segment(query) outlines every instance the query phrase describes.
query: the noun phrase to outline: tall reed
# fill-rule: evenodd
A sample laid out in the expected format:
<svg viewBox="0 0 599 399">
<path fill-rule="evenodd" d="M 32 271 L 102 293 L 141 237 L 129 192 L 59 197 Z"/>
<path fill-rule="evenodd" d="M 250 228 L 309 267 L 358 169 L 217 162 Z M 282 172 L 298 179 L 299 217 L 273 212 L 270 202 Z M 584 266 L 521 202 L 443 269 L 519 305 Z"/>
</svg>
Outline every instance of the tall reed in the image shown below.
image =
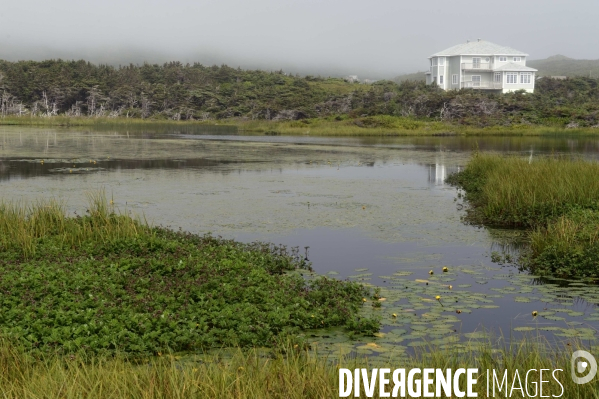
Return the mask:
<svg viewBox="0 0 599 399">
<path fill-rule="evenodd" d="M 0 345 L 0 395 L 5 398 L 25 399 L 34 398 L 191 398 L 326 398 L 339 397 L 339 368 L 384 368 L 438 368 L 443 369 L 478 368 L 478 382 L 474 387 L 479 397 L 487 397 L 487 370 L 494 370 L 501 380 L 506 369 L 510 389 L 517 369 L 521 379 L 520 384 L 531 393 L 536 389 L 538 394 L 539 369 L 549 369 L 544 378 L 543 395 L 560 395 L 562 389 L 550 374 L 555 369 L 562 369 L 555 374 L 563 387 L 563 398 L 597 398 L 599 391 L 597 379 L 585 385 L 576 385 L 570 377 L 570 355 L 579 343 L 572 342 L 562 348 L 553 347 L 539 337 L 529 337 L 516 342 L 490 341 L 472 345 L 465 350 L 428 348 L 411 355 L 383 360 L 363 358 L 342 358 L 338 360 L 319 358 L 311 351 L 295 351 L 277 352 L 265 357 L 260 350 L 233 350 L 232 356 L 223 357 L 217 355 L 183 358 L 169 354 L 139 362 L 130 361 L 121 356 L 86 358 L 82 356 L 33 358 L 25 354 L 4 340 Z M 522 398 L 521 392 L 517 389 L 505 395 L 505 389 L 495 397 Z M 526 386 L 524 377 L 531 368 L 536 370 Z M 377 385 L 374 397 L 379 398 L 379 390 Z M 366 397 L 362 386 L 359 397 Z M 463 380 L 459 386 L 465 391 Z"/>
<path fill-rule="evenodd" d="M 87 240 L 91 240 L 103 243 L 126 237 L 132 237 L 149 233 L 149 227 L 145 223 L 127 216 L 118 214 L 106 198 L 104 191 L 88 194 L 89 206 L 86 215 L 73 218 L 68 216 L 63 203 L 53 200 L 42 200 L 32 204 L 28 204 L 16 202 L 0 202 L 0 248 L 20 250 L 25 258 L 29 258 L 36 253 L 38 247 L 46 237 L 59 238 L 63 245 L 76 246 Z"/>
<path fill-rule="evenodd" d="M 461 185 L 465 188 L 468 198 L 474 206 L 479 217 L 486 223 L 509 227 L 529 227 L 543 224 L 549 219 L 557 217 L 575 208 L 599 209 L 599 163 L 565 157 L 542 157 L 531 159 L 476 153 L 468 163 L 465 170 L 458 176 L 453 177 L 450 181 Z"/>
</svg>

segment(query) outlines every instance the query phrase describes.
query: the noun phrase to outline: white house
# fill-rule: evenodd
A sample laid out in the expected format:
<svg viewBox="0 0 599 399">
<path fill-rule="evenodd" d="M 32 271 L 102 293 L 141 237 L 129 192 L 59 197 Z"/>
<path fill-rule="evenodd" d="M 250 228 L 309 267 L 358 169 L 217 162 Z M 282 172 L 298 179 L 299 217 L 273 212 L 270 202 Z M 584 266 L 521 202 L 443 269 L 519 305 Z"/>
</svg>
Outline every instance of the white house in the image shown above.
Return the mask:
<svg viewBox="0 0 599 399">
<path fill-rule="evenodd" d="M 525 66 L 527 54 L 514 49 L 478 39 L 479 40 L 457 45 L 432 55 L 430 59 L 430 69 L 426 74 L 426 81 L 428 85 L 434 82 L 445 90 L 455 90 L 465 88 L 492 90 L 505 93 L 510 91 L 523 90 L 530 92 L 534 92 L 535 75 L 536 69 Z"/>
</svg>

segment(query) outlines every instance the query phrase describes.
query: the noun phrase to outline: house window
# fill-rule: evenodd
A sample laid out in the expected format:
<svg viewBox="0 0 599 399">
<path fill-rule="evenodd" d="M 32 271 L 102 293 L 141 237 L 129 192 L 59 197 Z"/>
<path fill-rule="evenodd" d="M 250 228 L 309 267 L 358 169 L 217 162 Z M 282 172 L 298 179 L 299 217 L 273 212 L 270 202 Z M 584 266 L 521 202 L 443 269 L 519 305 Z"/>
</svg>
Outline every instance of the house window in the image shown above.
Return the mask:
<svg viewBox="0 0 599 399">
<path fill-rule="evenodd" d="M 520 83 L 523 84 L 530 84 L 531 82 L 532 73 L 528 72 L 522 72 L 520 76 Z"/>
<path fill-rule="evenodd" d="M 510 72 L 506 73 L 506 83 L 511 84 L 517 84 L 518 82 L 518 73 L 514 72 Z"/>
<path fill-rule="evenodd" d="M 494 75 L 494 82 L 501 82 L 501 72 L 495 72 Z"/>
<path fill-rule="evenodd" d="M 453 74 L 452 77 L 452 83 L 453 85 L 457 85 L 458 83 L 458 76 L 457 74 Z"/>
<path fill-rule="evenodd" d="M 438 63 L 440 66 L 444 66 L 445 57 L 439 57 L 438 62 Z"/>
<path fill-rule="evenodd" d="M 499 57 L 499 61 L 502 62 L 507 62 L 507 57 Z"/>
<path fill-rule="evenodd" d="M 480 87 L 481 85 L 481 76 L 479 75 L 473 75 L 472 78 L 472 86 L 475 87 Z"/>
<path fill-rule="evenodd" d="M 521 62 L 521 57 L 513 57 L 513 61 L 516 62 Z"/>
<path fill-rule="evenodd" d="M 431 65 L 436 66 L 437 64 L 437 58 L 433 58 L 432 62 L 434 63 Z"/>
<path fill-rule="evenodd" d="M 472 65 L 473 63 L 472 69 L 477 68 L 477 69 L 481 67 L 481 58 L 476 58 L 475 56 L 472 60 Z"/>
<path fill-rule="evenodd" d="M 439 77 L 439 84 L 442 84 L 440 85 L 444 84 L 444 77 L 445 76 L 441 75 Z"/>
</svg>

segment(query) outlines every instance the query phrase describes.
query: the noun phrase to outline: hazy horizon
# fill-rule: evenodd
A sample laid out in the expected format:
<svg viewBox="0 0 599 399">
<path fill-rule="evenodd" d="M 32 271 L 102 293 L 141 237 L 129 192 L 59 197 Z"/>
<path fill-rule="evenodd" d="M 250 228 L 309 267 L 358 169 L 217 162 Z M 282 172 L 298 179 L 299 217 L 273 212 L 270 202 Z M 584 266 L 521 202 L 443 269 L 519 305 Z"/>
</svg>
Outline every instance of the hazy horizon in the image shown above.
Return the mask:
<svg viewBox="0 0 599 399">
<path fill-rule="evenodd" d="M 436 0 L 428 2 L 378 0 L 365 2 L 330 0 L 326 1 L 256 0 L 252 2 L 232 0 L 218 2 L 181 0 L 163 1 L 152 0 L 106 1 L 99 7 L 88 1 L 59 0 L 49 3 L 39 0 L 7 4 L 0 8 L 0 60 L 84 59 L 96 63 L 119 65 L 174 61 L 199 62 L 206 65 L 221 64 L 248 69 L 282 70 L 291 73 L 337 76 L 355 74 L 363 78 L 380 79 L 425 70 L 428 55 L 456 44 L 479 38 L 515 48 L 530 54 L 530 59 L 541 59 L 558 54 L 578 59 L 599 59 L 598 29 L 594 20 L 599 11 L 599 3 L 588 0 L 548 2 L 539 0 L 519 1 L 507 0 L 500 4 L 485 5 L 475 0 L 457 0 L 452 4 Z"/>
</svg>

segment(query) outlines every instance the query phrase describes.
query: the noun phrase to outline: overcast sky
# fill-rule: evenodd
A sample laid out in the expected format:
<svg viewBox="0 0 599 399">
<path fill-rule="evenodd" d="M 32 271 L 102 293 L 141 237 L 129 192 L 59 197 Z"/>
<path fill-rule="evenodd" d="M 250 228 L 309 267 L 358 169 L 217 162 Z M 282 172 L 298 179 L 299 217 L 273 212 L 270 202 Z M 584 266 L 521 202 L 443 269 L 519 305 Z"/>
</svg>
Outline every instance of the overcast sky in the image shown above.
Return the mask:
<svg viewBox="0 0 599 399">
<path fill-rule="evenodd" d="M 427 68 L 427 57 L 431 54 L 459 43 L 480 38 L 527 52 L 532 60 L 560 54 L 574 58 L 599 59 L 599 0 L 506 0 L 495 2 L 484 0 L 372 0 L 366 1 L 344 0 L 37 0 L 0 0 L 0 58 L 8 60 L 62 58 L 119 64 L 176 60 L 209 64 L 226 63 L 235 67 L 275 70 L 282 69 L 291 73 L 333 75 L 357 74 L 362 78 L 386 78 Z"/>
</svg>

